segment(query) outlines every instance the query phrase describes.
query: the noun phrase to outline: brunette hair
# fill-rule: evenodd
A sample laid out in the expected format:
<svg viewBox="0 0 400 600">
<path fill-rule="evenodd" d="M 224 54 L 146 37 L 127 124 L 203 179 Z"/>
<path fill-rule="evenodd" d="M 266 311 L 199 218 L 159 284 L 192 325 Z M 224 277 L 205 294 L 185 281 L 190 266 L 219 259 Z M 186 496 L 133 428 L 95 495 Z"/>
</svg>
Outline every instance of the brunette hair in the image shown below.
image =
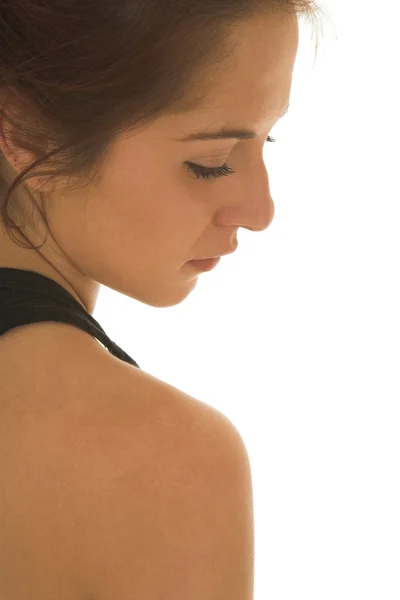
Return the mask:
<svg viewBox="0 0 400 600">
<path fill-rule="evenodd" d="M 315 25 L 320 7 L 311 0 L 50 0 L 0 0 L 0 117 L 12 125 L 12 143 L 40 157 L 23 169 L 10 184 L 10 171 L 8 161 L 0 150 L 0 222 L 6 230 L 17 230 L 28 240 L 9 213 L 11 207 L 14 216 L 19 219 L 25 206 L 22 198 L 14 196 L 10 207 L 10 197 L 19 184 L 30 194 L 24 182 L 33 177 L 43 176 L 72 178 L 74 183 L 69 189 L 91 183 L 100 172 L 118 136 L 125 132 L 136 131 L 162 115 L 183 113 L 200 105 L 206 96 L 207 81 L 211 81 L 221 62 L 228 59 L 233 47 L 227 39 L 234 25 L 257 16 L 283 14 L 304 16 Z M 27 174 L 41 164 L 48 168 Z M 40 248 L 32 245 L 24 246 L 14 236 L 14 242 L 23 247 Z M 39 208 L 48 229 L 49 225 L 45 214 Z"/>
</svg>

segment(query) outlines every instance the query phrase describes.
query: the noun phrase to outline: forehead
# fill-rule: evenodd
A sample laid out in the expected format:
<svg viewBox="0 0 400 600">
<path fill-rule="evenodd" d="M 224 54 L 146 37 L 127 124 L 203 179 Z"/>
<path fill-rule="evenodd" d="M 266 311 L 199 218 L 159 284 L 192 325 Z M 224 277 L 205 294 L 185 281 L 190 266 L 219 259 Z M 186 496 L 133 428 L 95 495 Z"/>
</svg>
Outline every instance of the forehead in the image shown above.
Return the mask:
<svg viewBox="0 0 400 600">
<path fill-rule="evenodd" d="M 298 23 L 296 15 L 291 19 L 278 16 L 260 20 L 236 28 L 234 35 L 232 35 L 233 51 L 226 61 L 214 69 L 212 80 L 205 78 L 204 87 L 208 91 L 201 105 L 194 109 L 180 115 L 182 123 L 187 122 L 211 120 L 217 123 L 229 122 L 241 117 L 254 120 L 254 124 L 269 118 L 277 120 L 288 107 L 294 67 L 298 46 Z"/>
<path fill-rule="evenodd" d="M 176 113 L 172 110 L 159 117 L 148 129 L 148 133 L 151 138 L 174 140 L 203 130 L 220 129 L 224 127 L 259 130 L 275 123 L 281 118 L 289 103 L 293 72 L 298 45 L 298 23 L 296 15 L 293 19 L 267 16 L 267 18 L 237 26 L 231 36 L 232 51 L 226 61 L 212 67 L 212 76 L 208 72 L 202 80 L 197 80 L 197 89 L 203 90 L 202 101 L 189 109 Z"/>
</svg>

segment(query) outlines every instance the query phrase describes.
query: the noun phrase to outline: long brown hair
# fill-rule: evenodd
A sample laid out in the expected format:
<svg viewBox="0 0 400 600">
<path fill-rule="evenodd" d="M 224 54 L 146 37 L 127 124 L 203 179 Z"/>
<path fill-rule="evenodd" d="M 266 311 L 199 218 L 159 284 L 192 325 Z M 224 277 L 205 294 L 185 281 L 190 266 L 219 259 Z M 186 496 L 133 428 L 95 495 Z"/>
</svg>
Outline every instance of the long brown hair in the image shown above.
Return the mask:
<svg viewBox="0 0 400 600">
<path fill-rule="evenodd" d="M 12 141 L 20 148 L 40 157 L 23 169 L 10 184 L 10 171 L 8 161 L 0 150 L 0 221 L 6 230 L 21 230 L 10 216 L 10 209 L 18 220 L 25 206 L 21 198 L 15 194 L 16 187 L 23 184 L 24 191 L 30 193 L 24 182 L 34 176 L 68 177 L 67 189 L 91 183 L 103 166 L 118 136 L 125 132 L 136 131 L 161 115 L 182 113 L 199 105 L 206 95 L 206 86 L 200 84 L 200 78 L 206 81 L 222 61 L 229 59 L 231 48 L 228 39 L 231 27 L 238 22 L 260 15 L 286 14 L 304 16 L 315 25 L 320 8 L 311 0 L 50 0 L 0 0 L 0 83 L 1 117 L 13 126 Z M 25 247 L 13 236 L 15 244 Z M 41 164 L 48 168 L 35 170 Z M 47 218 L 40 209 L 48 228 Z"/>
</svg>

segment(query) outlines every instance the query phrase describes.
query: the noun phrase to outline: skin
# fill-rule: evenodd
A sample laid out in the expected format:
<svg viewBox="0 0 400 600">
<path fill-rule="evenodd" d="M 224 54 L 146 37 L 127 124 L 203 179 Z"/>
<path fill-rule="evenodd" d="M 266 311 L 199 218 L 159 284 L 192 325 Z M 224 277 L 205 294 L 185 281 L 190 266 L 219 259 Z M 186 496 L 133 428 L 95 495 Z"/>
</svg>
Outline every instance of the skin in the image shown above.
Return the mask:
<svg viewBox="0 0 400 600">
<path fill-rule="evenodd" d="M 39 250 L 24 249 L 14 245 L 0 226 L 0 266 L 36 271 L 56 281 L 68 291 L 92 314 L 101 284 L 153 307 L 169 307 L 181 303 L 196 286 L 200 273 L 186 263 L 191 260 L 214 256 L 233 251 L 237 246 L 237 233 L 240 227 L 253 231 L 264 231 L 274 218 L 274 203 L 270 193 L 268 173 L 263 157 L 265 140 L 289 104 L 294 65 L 298 48 L 298 19 L 294 16 L 262 17 L 236 26 L 233 34 L 236 45 L 229 64 L 214 78 L 207 102 L 202 108 L 176 116 L 163 116 L 141 131 L 119 138 L 100 179 L 91 187 L 66 193 L 59 183 L 40 188 L 33 178 L 27 182 L 39 205 L 45 208 L 51 229 L 46 244 Z M 255 130 L 259 135 L 257 139 L 180 142 L 174 139 L 204 129 L 219 129 L 225 125 Z M 226 163 L 237 173 L 206 182 L 187 170 L 186 160 L 207 167 L 219 167 Z M 10 165 L 17 170 L 37 157 L 11 146 L 2 125 L 0 146 Z M 45 239 L 45 228 L 39 218 L 34 221 L 37 231 L 24 230 L 36 245 Z"/>
</svg>

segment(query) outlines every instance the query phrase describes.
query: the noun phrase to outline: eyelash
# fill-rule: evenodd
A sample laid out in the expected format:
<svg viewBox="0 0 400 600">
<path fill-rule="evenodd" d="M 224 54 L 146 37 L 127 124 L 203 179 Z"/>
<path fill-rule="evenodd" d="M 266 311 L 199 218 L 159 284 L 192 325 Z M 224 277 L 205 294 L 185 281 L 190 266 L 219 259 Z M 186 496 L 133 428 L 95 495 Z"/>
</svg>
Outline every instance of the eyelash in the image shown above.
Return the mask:
<svg viewBox="0 0 400 600">
<path fill-rule="evenodd" d="M 202 179 L 207 180 L 216 179 L 236 173 L 236 171 L 232 169 L 226 164 L 221 167 L 212 168 L 208 168 L 195 164 L 196 163 L 187 162 L 188 167 L 187 170 L 195 174 L 198 179 Z M 271 143 L 275 143 L 277 140 L 269 136 L 265 142 Z"/>
</svg>

